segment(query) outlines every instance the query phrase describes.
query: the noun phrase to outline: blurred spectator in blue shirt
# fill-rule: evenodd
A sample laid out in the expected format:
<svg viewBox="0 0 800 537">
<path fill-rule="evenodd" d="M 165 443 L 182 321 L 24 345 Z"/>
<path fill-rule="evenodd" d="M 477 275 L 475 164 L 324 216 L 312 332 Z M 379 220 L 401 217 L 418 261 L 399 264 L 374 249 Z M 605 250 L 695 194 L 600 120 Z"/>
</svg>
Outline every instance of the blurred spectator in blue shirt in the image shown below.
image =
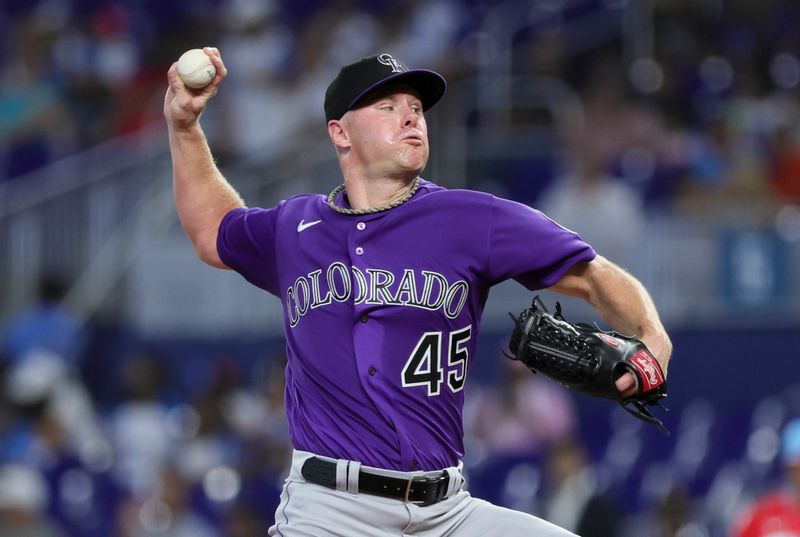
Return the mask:
<svg viewBox="0 0 800 537">
<path fill-rule="evenodd" d="M 69 366 L 78 367 L 86 342 L 86 333 L 82 323 L 60 304 L 66 294 L 67 288 L 63 281 L 58 277 L 47 275 L 40 280 L 38 298 L 36 303 L 18 313 L 8 321 L 2 342 L 5 358 L 11 366 L 25 359 L 26 355 L 36 350 L 47 350 L 57 355 Z"/>
<path fill-rule="evenodd" d="M 14 178 L 35 170 L 73 150 L 73 120 L 64 102 L 65 89 L 50 67 L 50 48 L 55 35 L 46 17 L 35 12 L 29 16 L 20 17 L 8 30 L 7 34 L 13 44 L 0 67 L 0 181 Z"/>
</svg>

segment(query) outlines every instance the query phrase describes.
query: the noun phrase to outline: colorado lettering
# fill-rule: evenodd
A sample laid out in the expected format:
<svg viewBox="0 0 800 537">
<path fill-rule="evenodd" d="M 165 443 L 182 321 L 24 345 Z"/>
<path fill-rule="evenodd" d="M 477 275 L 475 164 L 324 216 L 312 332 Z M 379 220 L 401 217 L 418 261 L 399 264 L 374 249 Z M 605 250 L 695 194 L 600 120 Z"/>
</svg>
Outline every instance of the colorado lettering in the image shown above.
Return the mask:
<svg viewBox="0 0 800 537">
<path fill-rule="evenodd" d="M 361 269 L 336 262 L 324 269 L 318 269 L 298 278 L 285 292 L 285 305 L 292 328 L 310 311 L 337 302 L 345 302 L 352 299 L 354 304 L 394 305 L 415 307 L 432 311 L 440 309 L 449 319 L 454 319 L 460 314 L 469 296 L 469 285 L 464 279 L 450 283 L 441 273 L 424 270 L 404 269 L 402 275 L 397 275 L 389 270 L 373 268 Z"/>
</svg>

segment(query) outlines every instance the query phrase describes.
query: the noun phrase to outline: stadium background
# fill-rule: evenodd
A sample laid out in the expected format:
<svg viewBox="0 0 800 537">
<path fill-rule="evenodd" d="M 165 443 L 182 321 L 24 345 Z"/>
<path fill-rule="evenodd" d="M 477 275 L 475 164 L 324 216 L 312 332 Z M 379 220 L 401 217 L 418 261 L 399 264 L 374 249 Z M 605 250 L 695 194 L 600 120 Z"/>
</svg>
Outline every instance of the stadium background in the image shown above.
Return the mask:
<svg viewBox="0 0 800 537">
<path fill-rule="evenodd" d="M 289 453 L 282 407 L 282 324 L 278 301 L 249 287 L 235 275 L 207 268 L 195 259 L 172 206 L 169 157 L 161 112 L 167 67 L 187 48 L 218 45 L 231 74 L 202 119 L 220 167 L 251 205 L 265 205 L 299 192 L 327 192 L 341 180 L 323 127 L 322 96 L 341 64 L 371 53 L 389 51 L 410 65 L 434 67 L 449 78 L 448 95 L 429 117 L 433 155 L 424 176 L 447 186 L 484 189 L 541 208 L 639 277 L 650 288 L 676 345 L 670 373 L 669 438 L 629 418 L 611 403 L 575 397 L 514 367 L 500 352 L 510 324 L 505 312 L 522 310 L 531 298 L 513 283 L 496 287 L 487 308 L 468 389 L 466 466 L 473 494 L 541 514 L 548 492 L 547 452 L 554 441 L 574 435 L 585 445 L 599 483 L 619 505 L 626 536 L 723 537 L 748 501 L 781 483 L 780 430 L 800 409 L 796 359 L 800 341 L 800 142 L 797 132 L 800 5 L 790 0 L 558 0 L 526 1 L 210 0 L 178 2 L 120 0 L 3 0 L 0 15 L 0 324 L 2 343 L 0 425 L 0 535 L 20 535 L 23 522 L 37 536 L 266 535 Z M 591 315 L 585 306 L 566 300 L 565 309 L 576 319 Z"/>
</svg>

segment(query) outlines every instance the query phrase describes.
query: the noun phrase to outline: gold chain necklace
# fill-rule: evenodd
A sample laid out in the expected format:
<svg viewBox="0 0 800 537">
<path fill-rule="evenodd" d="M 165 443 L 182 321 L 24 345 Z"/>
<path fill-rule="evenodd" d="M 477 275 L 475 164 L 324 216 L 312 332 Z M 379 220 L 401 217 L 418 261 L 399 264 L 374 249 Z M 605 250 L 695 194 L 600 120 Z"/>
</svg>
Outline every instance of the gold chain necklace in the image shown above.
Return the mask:
<svg viewBox="0 0 800 537">
<path fill-rule="evenodd" d="M 388 210 L 397 207 L 412 198 L 416 192 L 419 186 L 419 176 L 414 181 L 410 190 L 401 198 L 391 203 L 379 207 L 363 209 L 349 209 L 340 207 L 335 203 L 335 199 L 338 194 L 342 192 L 345 188 L 344 183 L 338 186 L 331 191 L 327 198 L 328 204 L 333 210 L 341 214 L 352 215 L 363 215 L 372 214 Z"/>
</svg>

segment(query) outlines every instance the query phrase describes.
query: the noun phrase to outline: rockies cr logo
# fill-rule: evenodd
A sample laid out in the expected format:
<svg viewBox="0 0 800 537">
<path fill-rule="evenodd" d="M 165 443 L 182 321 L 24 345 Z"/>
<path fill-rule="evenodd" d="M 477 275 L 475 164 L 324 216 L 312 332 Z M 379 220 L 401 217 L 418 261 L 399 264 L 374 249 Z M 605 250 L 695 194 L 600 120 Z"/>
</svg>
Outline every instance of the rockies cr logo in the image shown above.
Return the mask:
<svg viewBox="0 0 800 537">
<path fill-rule="evenodd" d="M 379 62 L 392 68 L 392 72 L 398 73 L 406 71 L 406 68 L 397 60 L 387 53 L 385 53 L 378 56 L 377 58 Z"/>
</svg>

